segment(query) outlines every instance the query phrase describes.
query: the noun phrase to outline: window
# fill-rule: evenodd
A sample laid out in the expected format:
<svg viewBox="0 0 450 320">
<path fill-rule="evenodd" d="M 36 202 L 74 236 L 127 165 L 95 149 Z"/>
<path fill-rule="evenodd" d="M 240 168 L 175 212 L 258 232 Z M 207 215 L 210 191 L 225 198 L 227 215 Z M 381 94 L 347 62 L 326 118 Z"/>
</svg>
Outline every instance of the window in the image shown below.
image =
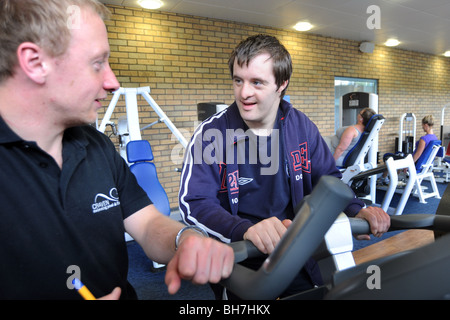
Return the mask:
<svg viewBox="0 0 450 320">
<path fill-rule="evenodd" d="M 339 120 L 342 116 L 339 110 L 340 98 L 345 94 L 351 92 L 362 92 L 373 93 L 378 94 L 377 91 L 378 80 L 372 79 L 353 78 L 345 77 L 335 77 L 335 130 L 339 129 Z"/>
</svg>

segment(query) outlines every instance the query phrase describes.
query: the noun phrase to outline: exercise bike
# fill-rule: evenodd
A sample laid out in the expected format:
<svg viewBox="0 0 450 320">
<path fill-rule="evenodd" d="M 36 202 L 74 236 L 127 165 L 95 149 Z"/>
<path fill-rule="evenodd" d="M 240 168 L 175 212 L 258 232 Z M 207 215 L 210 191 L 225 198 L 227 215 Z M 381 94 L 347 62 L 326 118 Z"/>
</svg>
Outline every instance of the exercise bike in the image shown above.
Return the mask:
<svg viewBox="0 0 450 320">
<path fill-rule="evenodd" d="M 233 272 L 229 278 L 222 281 L 222 285 L 239 297 L 245 300 L 275 300 L 287 287 L 309 258 L 313 257 L 318 261 L 325 285 L 285 298 L 291 300 L 316 299 L 450 299 L 450 277 L 445 276 L 450 268 L 450 235 L 445 234 L 450 230 L 450 216 L 445 215 L 415 214 L 392 216 L 390 230 L 421 229 L 433 229 L 438 237 L 435 242 L 418 249 L 379 259 L 355 266 L 351 253 L 352 249 L 352 234 L 370 234 L 369 225 L 365 220 L 347 217 L 341 213 L 353 196 L 349 187 L 336 177 L 323 176 L 313 191 L 297 206 L 295 218 L 275 249 L 266 259 L 260 268 L 255 271 L 238 264 L 246 259 L 262 255 L 250 241 L 241 241 L 230 244 L 235 252 L 235 264 Z M 369 286 L 367 268 L 372 265 L 377 267 L 381 272 L 379 289 Z"/>
</svg>

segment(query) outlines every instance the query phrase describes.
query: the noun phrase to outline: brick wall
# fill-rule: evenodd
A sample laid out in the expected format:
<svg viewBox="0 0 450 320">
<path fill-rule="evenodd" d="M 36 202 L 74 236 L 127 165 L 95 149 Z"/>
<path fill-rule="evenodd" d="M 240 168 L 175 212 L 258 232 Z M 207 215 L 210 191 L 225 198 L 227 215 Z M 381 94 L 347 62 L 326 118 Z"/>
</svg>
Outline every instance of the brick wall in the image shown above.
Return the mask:
<svg viewBox="0 0 450 320">
<path fill-rule="evenodd" d="M 133 87 L 150 86 L 152 97 L 188 140 L 197 123 L 197 102 L 215 102 L 233 103 L 232 85 L 227 65 L 230 52 L 241 40 L 252 34 L 265 33 L 277 36 L 290 52 L 293 59 L 294 71 L 288 91 L 294 106 L 307 114 L 317 125 L 324 136 L 334 133 L 334 78 L 337 76 L 378 79 L 379 112 L 385 116 L 386 121 L 380 133 L 380 153 L 393 152 L 395 139 L 398 135 L 400 116 L 406 112 L 413 112 L 417 118 L 417 139 L 422 133 L 420 121 L 426 114 L 433 114 L 436 120 L 435 132 L 439 138 L 440 130 L 441 108 L 450 101 L 450 60 L 444 57 L 379 46 L 370 54 L 360 52 L 358 42 L 261 26 L 141 9 L 115 6 L 108 6 L 113 14 L 111 21 L 107 22 L 111 48 L 110 62 L 122 87 Z M 143 138 L 149 140 L 152 145 L 160 179 L 169 196 L 172 207 L 177 207 L 177 198 L 180 174 L 174 171 L 181 166 L 182 148 L 171 132 L 162 122 L 142 131 Z M 146 101 L 139 99 L 140 118 L 142 127 L 155 121 L 159 118 Z M 125 113 L 124 102 L 122 98 L 117 105 L 113 119 Z M 447 110 L 446 123 L 450 123 L 450 110 Z"/>
</svg>

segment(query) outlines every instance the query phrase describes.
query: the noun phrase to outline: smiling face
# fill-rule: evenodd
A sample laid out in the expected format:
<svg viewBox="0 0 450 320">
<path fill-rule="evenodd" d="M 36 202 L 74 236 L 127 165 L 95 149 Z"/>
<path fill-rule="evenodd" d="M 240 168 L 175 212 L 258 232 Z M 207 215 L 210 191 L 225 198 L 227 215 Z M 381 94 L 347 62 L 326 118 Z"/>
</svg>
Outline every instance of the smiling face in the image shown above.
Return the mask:
<svg viewBox="0 0 450 320">
<path fill-rule="evenodd" d="M 119 84 L 109 65 L 108 60 L 110 51 L 106 28 L 102 19 L 90 9 L 84 9 L 80 28 L 72 30 L 72 38 L 67 52 L 61 56 L 50 60 L 52 71 L 46 79 L 50 94 L 50 100 L 56 123 L 61 122 L 67 127 L 75 125 L 92 123 L 96 120 L 98 110 L 102 107 L 101 100 L 106 98 L 108 92 L 119 89 Z"/>
<path fill-rule="evenodd" d="M 273 61 L 268 53 L 263 53 L 251 59 L 248 64 L 238 65 L 237 61 L 234 62 L 233 77 L 233 88 L 236 101 L 240 114 L 244 121 L 250 129 L 272 129 L 274 124 L 281 97 L 281 92 L 286 88 L 288 81 L 278 87 L 275 80 L 275 76 L 273 70 Z"/>
</svg>

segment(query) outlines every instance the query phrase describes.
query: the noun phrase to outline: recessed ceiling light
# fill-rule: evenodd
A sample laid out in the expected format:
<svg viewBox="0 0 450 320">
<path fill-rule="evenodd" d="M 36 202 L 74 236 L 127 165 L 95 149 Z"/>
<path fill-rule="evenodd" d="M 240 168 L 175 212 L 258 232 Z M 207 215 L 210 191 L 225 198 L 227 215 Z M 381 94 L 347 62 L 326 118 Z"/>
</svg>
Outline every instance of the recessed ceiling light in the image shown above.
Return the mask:
<svg viewBox="0 0 450 320">
<path fill-rule="evenodd" d="M 443 55 L 446 57 L 450 57 L 450 50 L 448 51 L 446 51 Z"/>
<path fill-rule="evenodd" d="M 138 3 L 140 6 L 146 9 L 157 9 L 163 6 L 163 4 L 161 1 L 157 0 L 139 0 Z"/>
<path fill-rule="evenodd" d="M 388 39 L 385 43 L 386 46 L 396 46 L 400 44 L 400 41 L 396 40 L 398 39 L 391 38 L 393 39 Z"/>
<path fill-rule="evenodd" d="M 307 22 L 298 22 L 294 27 L 295 30 L 300 31 L 308 31 L 312 29 L 313 27 L 313 25 L 311 23 Z"/>
</svg>

